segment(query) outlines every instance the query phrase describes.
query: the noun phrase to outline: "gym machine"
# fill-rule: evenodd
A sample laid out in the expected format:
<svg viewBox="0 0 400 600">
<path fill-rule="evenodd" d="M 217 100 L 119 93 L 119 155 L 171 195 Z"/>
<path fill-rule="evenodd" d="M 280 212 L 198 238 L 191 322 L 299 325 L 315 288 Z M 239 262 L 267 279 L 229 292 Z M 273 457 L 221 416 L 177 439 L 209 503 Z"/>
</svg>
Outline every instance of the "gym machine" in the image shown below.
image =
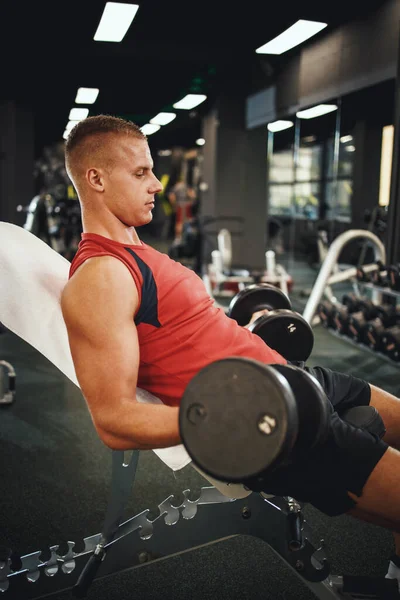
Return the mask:
<svg viewBox="0 0 400 600">
<path fill-rule="evenodd" d="M 246 269 L 233 268 L 232 263 L 232 240 L 230 231 L 224 228 L 219 231 L 217 236 L 218 248 L 211 252 L 211 262 L 207 267 L 207 272 L 203 275 L 203 279 L 209 292 L 212 297 L 225 297 L 232 298 L 234 294 L 251 284 L 264 282 L 269 283 L 278 287 L 287 295 L 291 290 L 293 283 L 292 278 L 281 264 L 276 264 L 275 252 L 271 250 L 265 252 L 265 270 L 261 271 L 250 271 Z"/>
</svg>

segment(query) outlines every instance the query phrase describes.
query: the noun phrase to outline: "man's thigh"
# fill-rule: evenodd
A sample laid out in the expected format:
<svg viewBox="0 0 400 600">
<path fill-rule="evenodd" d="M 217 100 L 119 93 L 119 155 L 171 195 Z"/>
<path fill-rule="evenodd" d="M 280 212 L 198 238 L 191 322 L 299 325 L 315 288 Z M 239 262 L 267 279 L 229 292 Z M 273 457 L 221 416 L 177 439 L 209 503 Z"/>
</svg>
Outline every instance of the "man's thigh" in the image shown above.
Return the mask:
<svg viewBox="0 0 400 600">
<path fill-rule="evenodd" d="M 335 371 L 322 367 L 304 367 L 304 370 L 315 377 L 319 382 L 324 390 L 327 397 L 330 402 L 339 415 L 342 415 L 344 411 L 357 406 L 369 405 L 371 400 L 371 388 L 368 382 L 348 374 Z"/>
<path fill-rule="evenodd" d="M 320 367 L 304 367 L 306 371 L 315 377 L 320 383 L 331 405 L 331 416 L 329 433 L 326 439 L 305 456 L 293 456 L 290 464 L 280 466 L 263 481 L 252 481 L 247 487 L 282 496 L 291 496 L 301 501 L 310 503 L 323 512 L 331 516 L 343 514 L 352 509 L 356 503 L 349 493 L 360 496 L 365 484 L 373 470 L 387 450 L 387 444 L 376 436 L 341 419 L 340 414 L 355 406 L 368 405 L 371 399 L 371 388 L 367 382 L 349 375 Z"/>
<path fill-rule="evenodd" d="M 349 495 L 349 491 L 359 498 L 370 475 L 387 450 L 388 445 L 376 436 L 341 419 L 337 413 L 333 410 L 327 439 L 305 455 L 294 454 L 289 464 L 280 466 L 262 481 L 258 480 L 245 484 L 251 489 L 281 496 L 291 496 L 299 501 L 310 503 L 329 516 L 336 516 L 347 512 L 356 506 L 356 501 Z"/>
</svg>

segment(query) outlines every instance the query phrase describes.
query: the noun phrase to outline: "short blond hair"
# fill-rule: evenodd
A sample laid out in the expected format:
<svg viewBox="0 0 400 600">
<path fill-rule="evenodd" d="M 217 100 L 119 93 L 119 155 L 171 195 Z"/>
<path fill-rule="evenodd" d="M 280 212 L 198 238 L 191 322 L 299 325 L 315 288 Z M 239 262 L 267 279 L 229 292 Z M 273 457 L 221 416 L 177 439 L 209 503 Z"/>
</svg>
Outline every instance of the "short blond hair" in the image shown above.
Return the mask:
<svg viewBox="0 0 400 600">
<path fill-rule="evenodd" d="M 69 176 L 78 189 L 81 177 L 84 173 L 85 164 L 88 157 L 96 159 L 104 168 L 111 169 L 113 161 L 112 154 L 108 152 L 108 145 L 107 143 L 120 136 L 133 137 L 139 140 L 148 140 L 137 124 L 127 120 L 109 115 L 96 115 L 98 116 L 89 117 L 81 121 L 70 131 L 65 144 L 65 162 L 67 171 Z"/>
</svg>

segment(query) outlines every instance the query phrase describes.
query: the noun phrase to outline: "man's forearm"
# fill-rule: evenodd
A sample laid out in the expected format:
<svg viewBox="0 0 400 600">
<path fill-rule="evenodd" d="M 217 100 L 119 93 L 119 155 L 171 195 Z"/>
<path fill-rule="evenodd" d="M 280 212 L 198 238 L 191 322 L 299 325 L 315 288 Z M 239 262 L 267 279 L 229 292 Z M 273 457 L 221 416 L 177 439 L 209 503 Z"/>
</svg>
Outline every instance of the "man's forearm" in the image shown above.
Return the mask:
<svg viewBox="0 0 400 600">
<path fill-rule="evenodd" d="M 111 414 L 106 415 L 95 424 L 98 432 L 102 440 L 106 445 L 115 450 L 146 449 L 163 448 L 176 445 L 181 443 L 178 418 L 179 412 L 179 407 L 171 407 L 161 404 L 151 404 L 128 401 L 120 402 L 117 410 Z"/>
</svg>

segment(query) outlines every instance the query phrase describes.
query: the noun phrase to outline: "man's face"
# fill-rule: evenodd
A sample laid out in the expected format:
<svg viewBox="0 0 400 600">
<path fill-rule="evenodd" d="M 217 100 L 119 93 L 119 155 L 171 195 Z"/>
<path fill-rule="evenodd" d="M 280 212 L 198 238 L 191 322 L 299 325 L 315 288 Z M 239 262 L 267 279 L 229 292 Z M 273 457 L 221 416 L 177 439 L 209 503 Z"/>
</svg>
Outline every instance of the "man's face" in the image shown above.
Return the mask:
<svg viewBox="0 0 400 600">
<path fill-rule="evenodd" d="M 162 191 L 162 185 L 153 172 L 153 162 L 147 141 L 128 137 L 113 142 L 113 153 L 114 165 L 111 172 L 107 173 L 105 181 L 106 189 L 106 203 L 111 212 L 125 225 L 137 227 L 149 223 L 152 219 L 152 210 L 154 206 L 155 194 Z"/>
</svg>

